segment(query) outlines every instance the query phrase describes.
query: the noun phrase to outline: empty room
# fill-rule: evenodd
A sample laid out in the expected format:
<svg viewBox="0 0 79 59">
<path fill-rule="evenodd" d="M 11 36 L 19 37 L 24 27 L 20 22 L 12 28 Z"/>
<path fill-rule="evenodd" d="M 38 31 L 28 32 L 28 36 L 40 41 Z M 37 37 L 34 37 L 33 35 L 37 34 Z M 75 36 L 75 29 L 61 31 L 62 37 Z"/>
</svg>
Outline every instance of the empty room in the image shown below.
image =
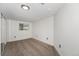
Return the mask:
<svg viewBox="0 0 79 59">
<path fill-rule="evenodd" d="M 79 56 L 79 3 L 0 3 L 0 35 L 1 43 L 0 41 L 1 56 Z"/>
</svg>

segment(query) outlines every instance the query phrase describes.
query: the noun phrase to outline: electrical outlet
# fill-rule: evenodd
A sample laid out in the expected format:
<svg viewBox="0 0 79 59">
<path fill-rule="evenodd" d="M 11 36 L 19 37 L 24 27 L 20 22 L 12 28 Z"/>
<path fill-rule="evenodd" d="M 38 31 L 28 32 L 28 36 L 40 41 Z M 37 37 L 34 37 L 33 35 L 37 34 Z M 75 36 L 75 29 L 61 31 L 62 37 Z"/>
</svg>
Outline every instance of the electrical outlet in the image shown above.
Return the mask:
<svg viewBox="0 0 79 59">
<path fill-rule="evenodd" d="M 48 37 L 46 37 L 46 40 L 48 40 Z"/>
<path fill-rule="evenodd" d="M 16 36 L 13 37 L 16 38 Z"/>
<path fill-rule="evenodd" d="M 59 48 L 61 48 L 61 44 L 59 44 Z"/>
</svg>

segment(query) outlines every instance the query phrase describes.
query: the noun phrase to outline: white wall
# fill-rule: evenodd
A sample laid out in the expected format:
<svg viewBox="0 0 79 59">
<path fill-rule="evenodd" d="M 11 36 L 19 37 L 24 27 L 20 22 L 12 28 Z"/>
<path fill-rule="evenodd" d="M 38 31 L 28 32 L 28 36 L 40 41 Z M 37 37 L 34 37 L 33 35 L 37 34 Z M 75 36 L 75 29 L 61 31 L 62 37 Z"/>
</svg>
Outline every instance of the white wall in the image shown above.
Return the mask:
<svg viewBox="0 0 79 59">
<path fill-rule="evenodd" d="M 5 43 L 6 45 L 6 38 L 7 40 L 6 33 L 7 32 L 6 25 L 6 20 L 2 15 L 1 22 L 1 43 Z"/>
<path fill-rule="evenodd" d="M 54 26 L 53 19 L 54 21 L 53 17 L 48 18 L 46 19 L 33 22 L 33 38 L 37 38 L 36 39 L 51 45 L 53 45 L 54 33 L 54 27 L 53 29 Z M 48 36 L 48 40 L 46 39 Z"/>
<path fill-rule="evenodd" d="M 0 15 L 0 56 L 1 54 L 1 13 Z"/>
<path fill-rule="evenodd" d="M 0 15 L 0 45 L 1 43 L 1 13 Z"/>
<path fill-rule="evenodd" d="M 26 22 L 13 20 L 8 20 L 8 41 L 13 41 L 25 39 L 33 37 L 32 36 L 32 23 L 30 22 Z M 29 24 L 29 30 L 19 30 L 19 23 L 28 24 Z M 15 35 L 16 37 L 17 38 L 14 37 Z"/>
<path fill-rule="evenodd" d="M 78 55 L 79 57 L 79 4 L 75 3 L 77 4 L 73 4 L 69 3 L 71 4 L 66 4 L 55 16 L 55 21 L 54 19 L 55 23 L 54 26 L 55 30 L 54 28 L 55 32 L 54 31 L 55 34 L 55 46 L 61 55 Z M 61 48 L 57 47 L 60 45 L 58 44 L 61 44 Z"/>
</svg>

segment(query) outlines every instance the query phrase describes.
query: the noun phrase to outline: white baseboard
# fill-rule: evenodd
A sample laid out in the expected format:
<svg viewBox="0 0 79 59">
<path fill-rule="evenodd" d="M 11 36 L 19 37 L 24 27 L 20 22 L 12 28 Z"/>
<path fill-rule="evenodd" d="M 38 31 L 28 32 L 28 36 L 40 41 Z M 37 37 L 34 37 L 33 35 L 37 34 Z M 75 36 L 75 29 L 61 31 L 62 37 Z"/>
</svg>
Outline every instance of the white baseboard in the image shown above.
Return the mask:
<svg viewBox="0 0 79 59">
<path fill-rule="evenodd" d="M 38 40 L 49 45 L 54 46 L 54 44 L 48 43 L 44 41 L 40 40 Z M 37 40 L 40 38 L 35 37 L 31 37 Z"/>
<path fill-rule="evenodd" d="M 45 42 L 41 40 L 38 40 L 49 45 L 54 46 L 54 47 L 60 56 L 64 56 L 62 54 L 56 46 L 56 45 L 53 44 L 53 45 Z M 35 37 L 31 37 L 37 40 L 40 38 Z"/>
<path fill-rule="evenodd" d="M 6 42 L 13 42 L 23 40 L 28 39 L 33 37 L 29 37 L 27 38 L 21 39 L 13 40 L 9 40 Z"/>
<path fill-rule="evenodd" d="M 54 46 L 56 50 L 59 54 L 61 56 L 63 56 L 59 49 L 55 46 L 57 45 L 54 45 Z"/>
</svg>

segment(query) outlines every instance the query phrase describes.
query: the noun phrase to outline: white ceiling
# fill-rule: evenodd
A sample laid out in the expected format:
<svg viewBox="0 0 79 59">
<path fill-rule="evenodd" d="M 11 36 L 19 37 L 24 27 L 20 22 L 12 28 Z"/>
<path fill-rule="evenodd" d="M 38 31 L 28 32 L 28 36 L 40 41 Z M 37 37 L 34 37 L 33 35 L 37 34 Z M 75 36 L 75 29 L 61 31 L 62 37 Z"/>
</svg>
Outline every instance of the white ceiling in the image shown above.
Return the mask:
<svg viewBox="0 0 79 59">
<path fill-rule="evenodd" d="M 25 4 L 30 6 L 30 10 L 28 10 L 28 11 L 21 8 L 21 5 L 25 3 L 1 3 L 0 4 L 0 12 L 2 12 L 5 17 L 9 19 L 20 20 L 33 21 L 43 19 L 51 16 L 55 14 L 59 8 L 64 4 L 60 3 L 46 3 L 43 5 L 40 4 L 42 3 L 26 3 Z"/>
</svg>

